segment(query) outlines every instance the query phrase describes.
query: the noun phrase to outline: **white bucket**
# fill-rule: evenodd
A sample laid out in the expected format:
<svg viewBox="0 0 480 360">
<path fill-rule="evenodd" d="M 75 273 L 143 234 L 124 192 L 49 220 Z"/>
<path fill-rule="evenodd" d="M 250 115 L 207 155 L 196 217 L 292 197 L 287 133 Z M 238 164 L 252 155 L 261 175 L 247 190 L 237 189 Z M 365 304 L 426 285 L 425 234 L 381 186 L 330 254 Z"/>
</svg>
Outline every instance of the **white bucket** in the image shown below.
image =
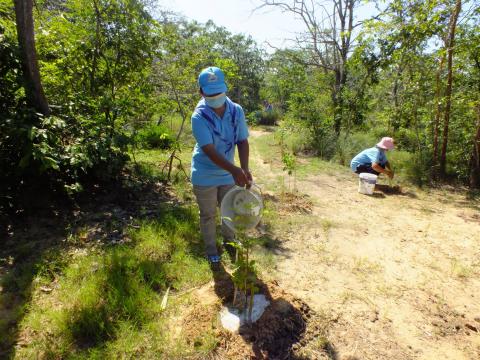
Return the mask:
<svg viewBox="0 0 480 360">
<path fill-rule="evenodd" d="M 359 176 L 359 183 L 358 192 L 362 194 L 372 195 L 374 191 L 375 186 L 377 179 L 377 175 L 372 174 L 368 173 L 360 173 Z"/>
</svg>

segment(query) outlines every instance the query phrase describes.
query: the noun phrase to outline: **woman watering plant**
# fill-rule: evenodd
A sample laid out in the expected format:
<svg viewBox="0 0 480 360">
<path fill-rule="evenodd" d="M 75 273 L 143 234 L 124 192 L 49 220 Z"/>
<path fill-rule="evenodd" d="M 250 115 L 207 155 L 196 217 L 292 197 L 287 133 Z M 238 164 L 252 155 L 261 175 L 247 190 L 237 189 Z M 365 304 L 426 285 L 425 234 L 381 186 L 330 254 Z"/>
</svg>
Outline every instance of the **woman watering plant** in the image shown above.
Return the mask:
<svg viewBox="0 0 480 360">
<path fill-rule="evenodd" d="M 235 184 L 239 186 L 249 186 L 252 182 L 252 177 L 248 167 L 249 155 L 248 131 L 243 110 L 241 106 L 231 101 L 226 95 L 227 88 L 222 70 L 217 67 L 208 67 L 201 72 L 198 78 L 198 82 L 202 98 L 197 105 L 191 117 L 192 129 L 196 142 L 192 157 L 191 172 L 191 179 L 194 191 L 200 211 L 200 227 L 207 257 L 214 268 L 218 267 L 220 259 L 216 245 L 216 209 L 229 189 Z M 222 233 L 225 244 L 233 241 L 234 233 L 222 221 Z M 238 147 L 240 167 L 234 164 L 235 147 Z"/>
</svg>

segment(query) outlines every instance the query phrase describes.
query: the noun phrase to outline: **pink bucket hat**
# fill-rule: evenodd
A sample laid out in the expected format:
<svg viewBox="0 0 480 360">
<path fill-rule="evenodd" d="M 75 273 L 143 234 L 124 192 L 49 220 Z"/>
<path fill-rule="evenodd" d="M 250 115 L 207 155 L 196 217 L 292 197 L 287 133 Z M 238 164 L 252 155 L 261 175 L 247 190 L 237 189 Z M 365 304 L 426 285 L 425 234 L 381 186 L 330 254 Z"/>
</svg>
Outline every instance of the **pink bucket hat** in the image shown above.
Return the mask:
<svg viewBox="0 0 480 360">
<path fill-rule="evenodd" d="M 380 142 L 376 144 L 376 146 L 382 149 L 387 150 L 392 150 L 394 147 L 394 142 L 393 138 L 389 137 L 383 137 Z"/>
</svg>

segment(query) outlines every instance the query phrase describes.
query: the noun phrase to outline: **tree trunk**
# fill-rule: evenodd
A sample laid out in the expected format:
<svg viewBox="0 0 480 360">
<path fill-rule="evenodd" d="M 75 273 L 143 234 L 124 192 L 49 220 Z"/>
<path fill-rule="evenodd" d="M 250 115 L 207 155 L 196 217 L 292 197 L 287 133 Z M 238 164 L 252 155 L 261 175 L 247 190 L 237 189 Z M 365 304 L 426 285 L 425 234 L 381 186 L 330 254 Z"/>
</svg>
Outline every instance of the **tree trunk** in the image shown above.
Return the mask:
<svg viewBox="0 0 480 360">
<path fill-rule="evenodd" d="M 450 23 L 448 35 L 447 39 L 448 43 L 447 54 L 447 67 L 448 73 L 447 78 L 446 97 L 446 101 L 444 119 L 443 139 L 441 155 L 440 162 L 440 174 L 444 179 L 446 175 L 446 156 L 448 140 L 448 135 L 450 115 L 451 105 L 451 100 L 453 77 L 452 71 L 453 55 L 453 51 L 455 35 L 456 26 L 459 14 L 461 10 L 461 0 L 457 0 L 452 16 Z"/>
<path fill-rule="evenodd" d="M 37 58 L 35 44 L 33 15 L 32 12 L 33 4 L 33 0 L 14 0 L 16 19 L 17 35 L 19 44 L 21 61 L 24 80 L 24 85 L 28 104 L 34 108 L 40 113 L 46 115 L 50 115 L 50 109 L 42 87 Z"/>
<path fill-rule="evenodd" d="M 354 17 L 355 7 L 361 2 L 357 0 L 332 0 L 323 3 L 303 0 L 280 1 L 276 0 L 263 0 L 258 9 L 269 6 L 275 6 L 286 12 L 290 12 L 299 18 L 304 23 L 310 41 L 306 41 L 312 46 L 305 47 L 305 41 L 297 39 L 297 43 L 300 48 L 310 52 L 313 61 L 307 61 L 308 65 L 313 65 L 327 73 L 333 73 L 334 79 L 331 84 L 331 97 L 334 109 L 333 128 L 337 136 L 341 132 L 345 103 L 342 91 L 347 81 L 348 74 L 346 66 L 349 52 L 352 46 L 352 30 L 360 23 L 354 24 Z M 333 7 L 331 11 L 327 8 L 329 4 Z M 305 64 L 302 59 L 298 62 Z"/>
<path fill-rule="evenodd" d="M 476 105 L 477 123 L 477 127 L 476 134 L 474 140 L 473 149 L 470 164 L 470 188 L 480 188 L 480 103 Z"/>
<path fill-rule="evenodd" d="M 337 137 L 340 133 L 342 122 L 343 113 L 342 84 L 342 75 L 341 70 L 339 67 L 335 69 L 335 83 L 333 87 L 332 96 L 332 100 L 334 108 L 334 130 Z"/>
<path fill-rule="evenodd" d="M 97 1 L 94 0 L 93 2 L 95 14 L 96 27 L 95 36 L 95 40 L 94 42 L 95 46 L 93 54 L 91 70 L 90 71 L 90 93 L 93 97 L 97 94 L 96 73 L 97 68 L 98 64 L 98 58 L 100 55 L 100 50 L 101 14 L 100 10 L 98 6 Z"/>
<path fill-rule="evenodd" d="M 441 113 L 442 103 L 442 95 L 441 74 L 443 71 L 445 59 L 445 54 L 442 54 L 441 57 L 439 67 L 436 74 L 436 97 L 435 95 L 436 103 L 436 110 L 434 123 L 433 144 L 433 148 L 432 169 L 433 167 L 432 175 L 433 179 L 438 179 L 438 145 L 439 129 Z"/>
</svg>

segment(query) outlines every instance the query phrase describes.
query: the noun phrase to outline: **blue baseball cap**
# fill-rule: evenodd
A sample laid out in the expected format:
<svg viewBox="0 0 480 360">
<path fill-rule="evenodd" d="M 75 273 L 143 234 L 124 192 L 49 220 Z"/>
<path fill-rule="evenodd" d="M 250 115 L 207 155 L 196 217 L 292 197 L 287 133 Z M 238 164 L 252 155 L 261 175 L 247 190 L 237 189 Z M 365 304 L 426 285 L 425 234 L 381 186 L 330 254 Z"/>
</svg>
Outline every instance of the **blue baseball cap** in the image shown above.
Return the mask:
<svg viewBox="0 0 480 360">
<path fill-rule="evenodd" d="M 209 67 L 203 70 L 202 70 L 198 78 L 198 83 L 200 87 L 205 95 L 211 95 L 226 92 L 228 89 L 225 83 L 224 78 L 224 74 L 220 68 L 216 67 Z"/>
</svg>

